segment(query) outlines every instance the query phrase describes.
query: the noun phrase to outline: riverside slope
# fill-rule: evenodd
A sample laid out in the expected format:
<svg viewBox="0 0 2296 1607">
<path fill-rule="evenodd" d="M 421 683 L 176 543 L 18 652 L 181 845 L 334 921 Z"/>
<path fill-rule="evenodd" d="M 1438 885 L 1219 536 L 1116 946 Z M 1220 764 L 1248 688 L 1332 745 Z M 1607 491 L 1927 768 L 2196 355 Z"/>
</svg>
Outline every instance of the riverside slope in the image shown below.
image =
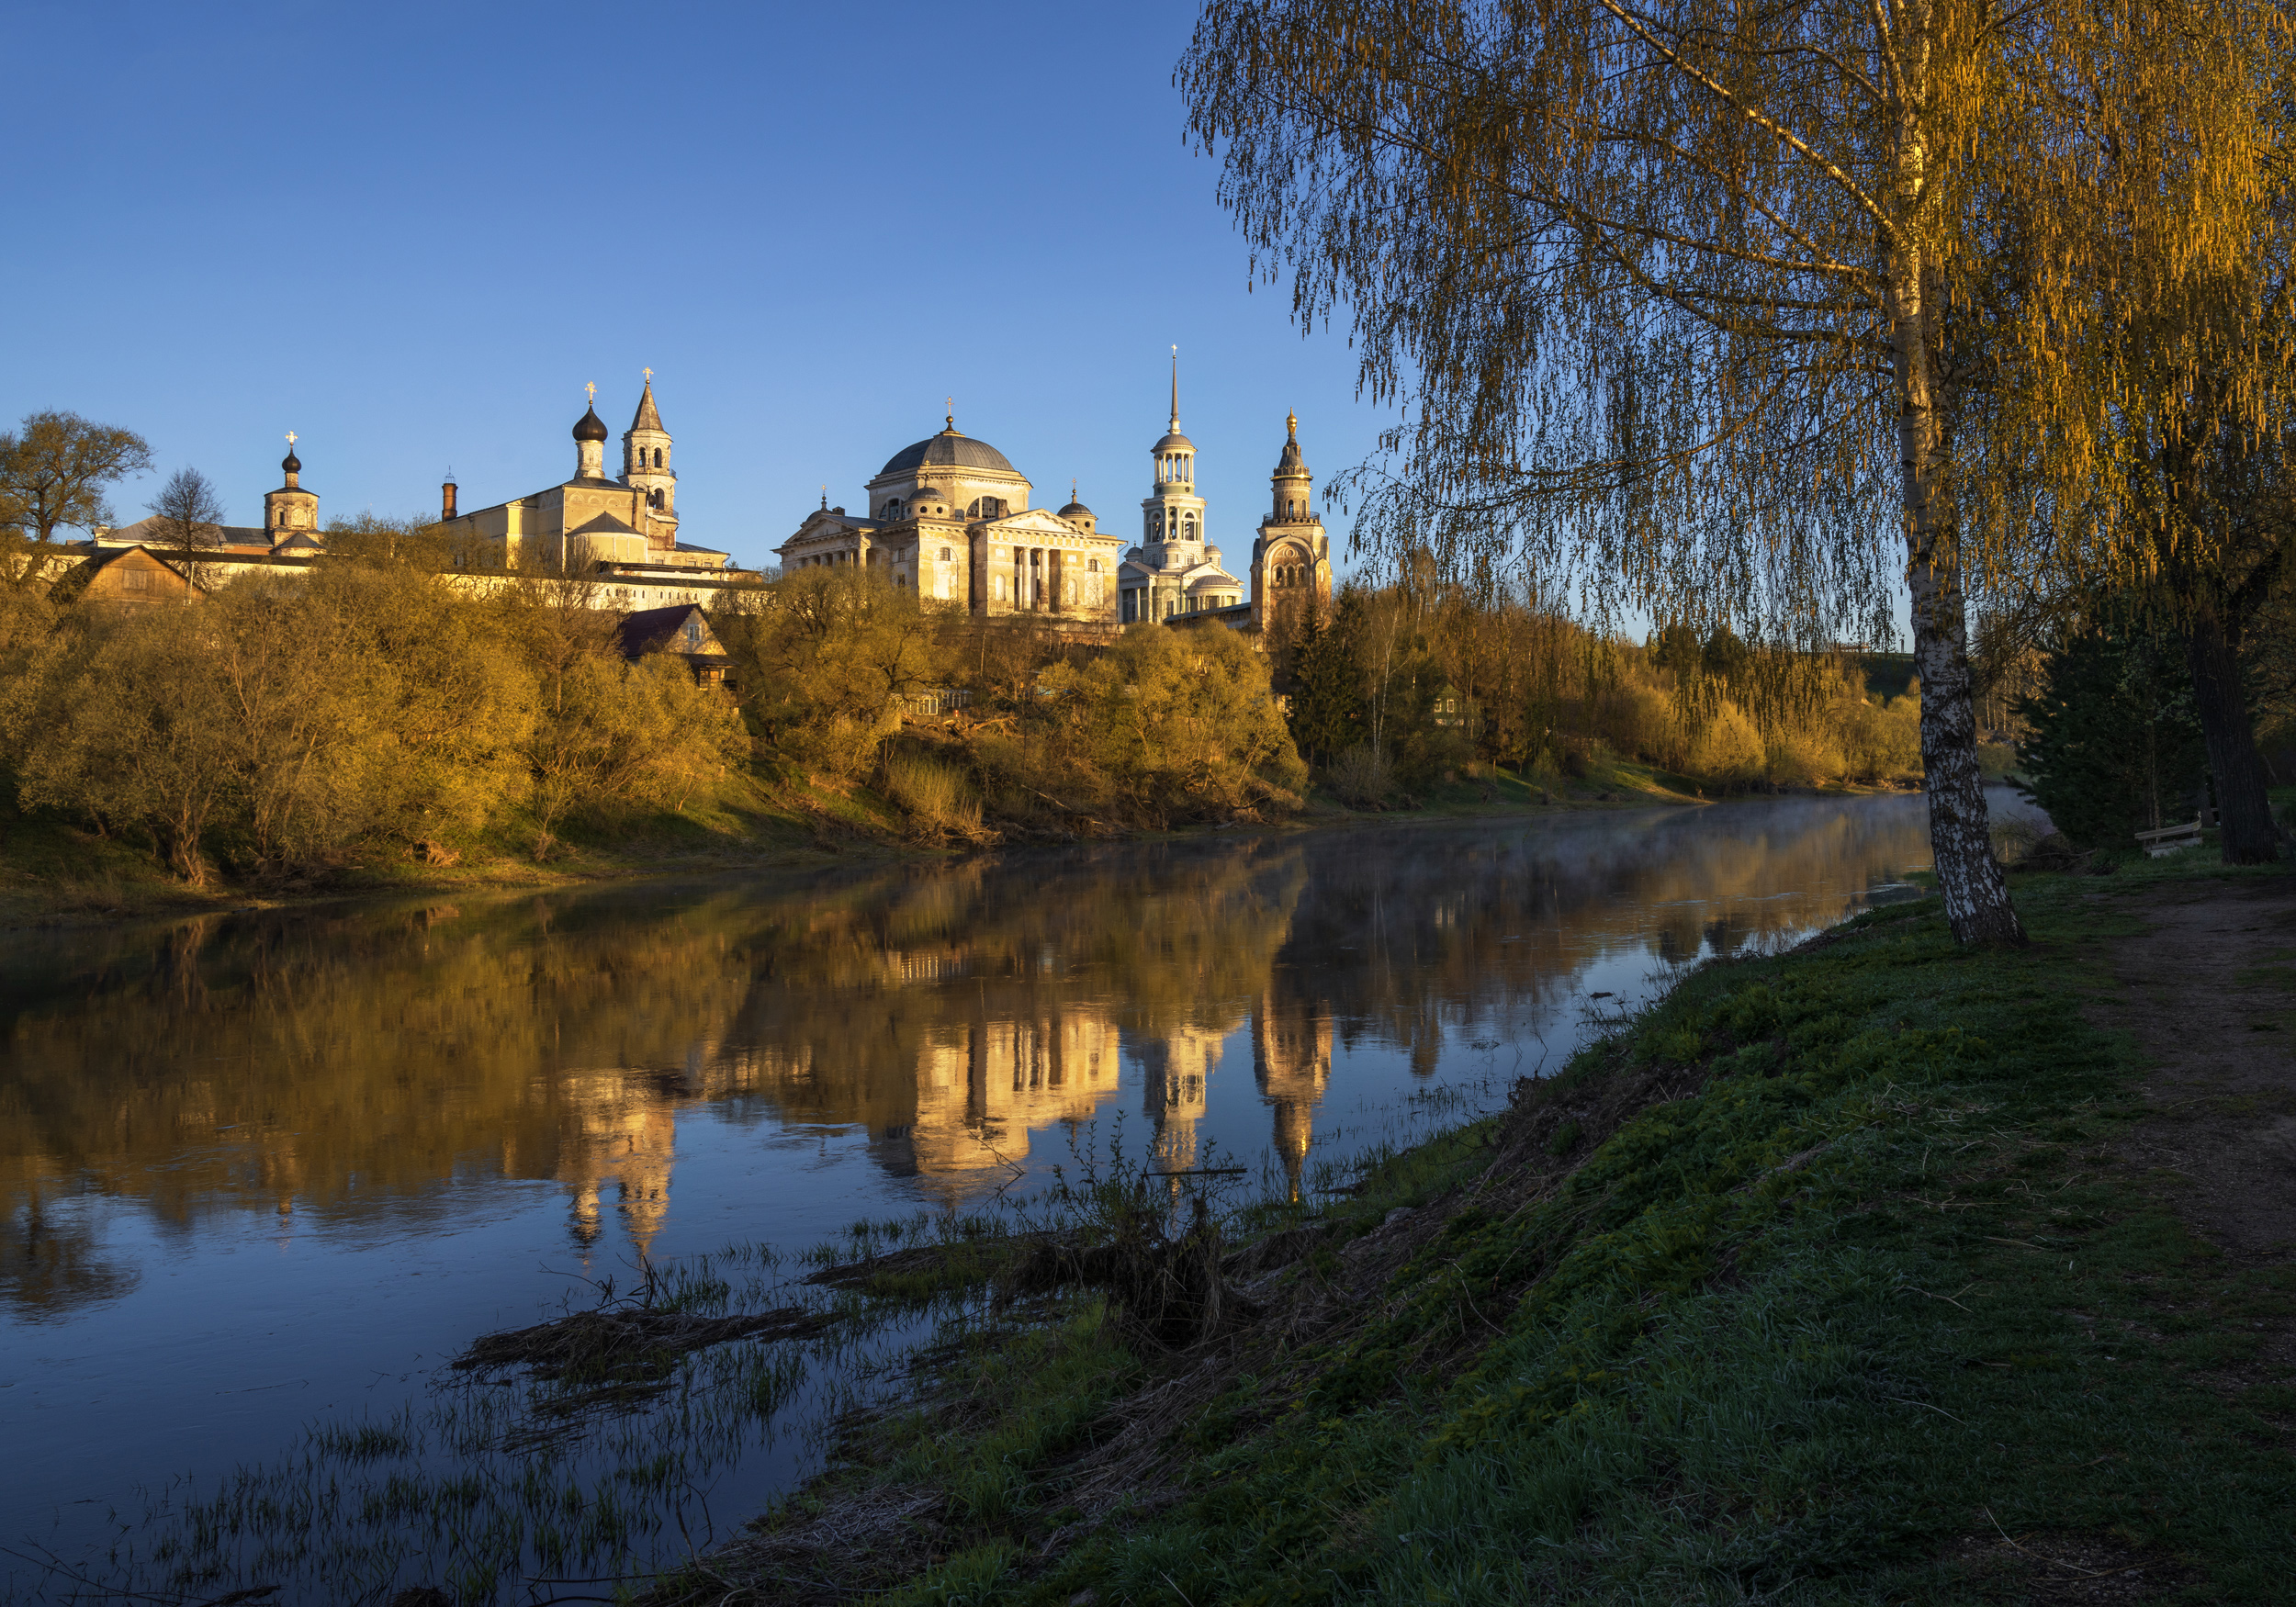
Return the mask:
<svg viewBox="0 0 2296 1607">
<path fill-rule="evenodd" d="M 1180 1350 L 1155 1349 L 1091 1290 L 994 1316 L 937 1355 L 915 1406 L 852 1425 L 840 1464 L 731 1545 L 657 1585 L 654 1602 L 826 1601 L 875 1590 L 900 1602 L 1176 1603 L 1325 1601 L 2257 1602 L 2284 1601 L 2296 1480 L 2296 1259 L 2289 1237 L 2296 1065 L 2246 1049 L 2296 1025 L 2296 877 L 2165 861 L 2108 877 L 2020 877 L 2017 895 L 2036 941 L 2014 953 L 1956 950 L 1934 900 L 1873 911 L 1783 957 L 1712 963 L 1493 1117 L 1389 1161 L 1328 1210 L 1269 1208 L 1229 1264 L 1245 1317 Z"/>
</svg>

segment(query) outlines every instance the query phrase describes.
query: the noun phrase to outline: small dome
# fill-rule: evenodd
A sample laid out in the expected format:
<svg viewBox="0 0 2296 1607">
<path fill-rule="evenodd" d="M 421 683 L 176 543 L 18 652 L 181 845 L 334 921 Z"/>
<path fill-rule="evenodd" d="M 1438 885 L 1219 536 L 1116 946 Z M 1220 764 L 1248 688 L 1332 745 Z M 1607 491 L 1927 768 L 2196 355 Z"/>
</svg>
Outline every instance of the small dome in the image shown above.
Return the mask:
<svg viewBox="0 0 2296 1607">
<path fill-rule="evenodd" d="M 1176 449 L 1194 452 L 1193 442 L 1180 433 L 1173 432 L 1160 439 L 1152 450 L 1159 454 Z"/>
<path fill-rule="evenodd" d="M 282 469 L 287 476 L 298 475 L 302 466 L 295 452 L 291 449 L 282 462 Z"/>
<path fill-rule="evenodd" d="M 573 427 L 572 435 L 579 442 L 590 442 L 603 443 L 608 439 L 608 429 L 592 409 L 586 410 L 585 416 Z"/>
<path fill-rule="evenodd" d="M 1059 509 L 1057 516 L 1064 520 L 1089 520 L 1095 517 L 1089 508 L 1078 501 L 1073 501 Z"/>
</svg>

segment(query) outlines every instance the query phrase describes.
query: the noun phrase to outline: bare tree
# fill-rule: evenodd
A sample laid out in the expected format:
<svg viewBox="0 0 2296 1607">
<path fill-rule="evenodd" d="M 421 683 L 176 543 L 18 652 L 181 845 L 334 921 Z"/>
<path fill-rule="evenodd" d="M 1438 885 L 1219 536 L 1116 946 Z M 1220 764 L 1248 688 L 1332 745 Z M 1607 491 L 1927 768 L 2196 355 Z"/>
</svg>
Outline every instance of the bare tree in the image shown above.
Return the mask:
<svg viewBox="0 0 2296 1607">
<path fill-rule="evenodd" d="M 163 545 L 186 552 L 217 547 L 222 544 L 221 523 L 227 511 L 211 483 L 196 468 L 185 467 L 173 474 L 147 507 L 153 516 L 155 538 Z"/>
<path fill-rule="evenodd" d="M 2094 220 L 2115 210 L 2143 219 L 2149 262 L 2204 273 L 2253 240 L 2257 174 L 2272 160 L 2288 39 L 2277 10 L 2247 0 L 1796 0 L 1761 9 L 1707 0 L 1209 0 L 1178 74 L 1200 143 L 1225 163 L 1221 193 L 1268 273 L 1290 271 L 1303 324 L 1347 308 L 1361 344 L 1364 388 L 1405 407 L 1393 476 L 1356 475 L 1359 541 L 1434 551 L 1448 566 L 1508 554 L 1538 601 L 1574 600 L 1599 617 L 1635 609 L 1771 641 L 1883 636 L 1895 583 L 1910 586 L 1933 856 L 1952 929 L 1962 942 L 2020 942 L 2023 936 L 1990 848 L 1971 692 L 1966 594 L 2033 555 L 2063 564 L 2092 549 L 2107 450 L 2094 407 L 2129 370 L 2099 284 L 2119 267 Z M 2096 115 L 2134 97 L 2170 136 L 2098 159 L 2122 125 Z"/>
<path fill-rule="evenodd" d="M 197 562 L 198 554 L 214 551 L 223 544 L 221 523 L 227 511 L 211 483 L 197 469 L 186 466 L 173 474 L 150 503 L 155 542 L 170 550 L 180 567 L 185 567 L 197 583 L 206 590 L 211 578 L 206 572 L 208 567 Z"/>
</svg>

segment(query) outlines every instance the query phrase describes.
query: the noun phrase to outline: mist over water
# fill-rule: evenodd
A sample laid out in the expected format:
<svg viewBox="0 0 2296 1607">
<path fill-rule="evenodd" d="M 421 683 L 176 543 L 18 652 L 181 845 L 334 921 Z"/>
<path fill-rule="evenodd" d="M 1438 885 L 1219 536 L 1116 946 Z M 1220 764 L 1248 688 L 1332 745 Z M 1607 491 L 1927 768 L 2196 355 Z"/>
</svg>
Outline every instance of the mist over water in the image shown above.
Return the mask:
<svg viewBox="0 0 2296 1607">
<path fill-rule="evenodd" d="M 1281 1193 L 1331 1187 L 1355 1153 L 1501 1101 L 1514 1077 L 1559 1066 L 1588 1029 L 1589 1005 L 1628 1006 L 1698 959 L 1780 947 L 1906 888 L 1904 873 L 1929 862 L 1922 800 L 1808 800 L 1095 848 L 744 880 L 242 914 L 96 933 L 10 938 L 0 952 L 0 1543 L 28 1534 L 71 1556 L 152 1486 L 276 1456 L 313 1420 L 388 1413 L 477 1334 L 551 1316 L 582 1279 L 747 1242 L 798 1251 L 850 1223 L 1030 1191 L 1088 1140 L 1184 1169 L 1217 1153 Z M 727 1528 L 809 1466 L 786 1433 L 715 1471 L 711 1507 Z M 35 1576 L 0 1556 L 0 1581 L 25 1592 Z"/>
</svg>

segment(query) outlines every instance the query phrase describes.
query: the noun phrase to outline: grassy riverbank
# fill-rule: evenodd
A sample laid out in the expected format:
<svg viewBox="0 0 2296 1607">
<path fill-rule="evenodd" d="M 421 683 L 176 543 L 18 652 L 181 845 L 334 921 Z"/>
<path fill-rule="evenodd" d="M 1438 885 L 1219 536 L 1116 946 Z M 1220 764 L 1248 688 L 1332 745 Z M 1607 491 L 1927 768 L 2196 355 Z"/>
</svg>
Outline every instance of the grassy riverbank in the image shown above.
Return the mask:
<svg viewBox="0 0 2296 1607">
<path fill-rule="evenodd" d="M 733 1545 L 658 1587 L 658 1601 L 826 1601 L 876 1589 L 900 1602 L 1265 1602 L 1325 1601 L 2260 1601 L 2284 1600 L 2289 1511 L 2296 1502 L 2296 1268 L 2273 1220 L 2211 1217 L 2209 1184 L 2255 1131 L 2296 1131 L 2287 1078 L 2231 1089 L 2167 1084 L 2188 1006 L 2214 1036 L 2296 1030 L 2296 879 L 2167 862 L 2105 876 L 2020 878 L 2032 947 L 2012 954 L 1956 951 L 1933 901 L 1874 911 L 1792 955 L 1710 965 L 1493 1118 L 1386 1161 L 1328 1209 L 1265 1205 L 1232 1224 L 1226 1281 L 1207 1336 L 1167 1349 L 1148 1337 L 1140 1296 L 1081 1287 L 1015 1298 L 933 1353 L 917 1405 L 849 1423 L 838 1464 Z M 2208 963 L 2153 999 L 2144 933 L 2167 910 L 2217 912 Z M 2112 1015 L 2151 998 L 2151 1018 Z"/>
</svg>

